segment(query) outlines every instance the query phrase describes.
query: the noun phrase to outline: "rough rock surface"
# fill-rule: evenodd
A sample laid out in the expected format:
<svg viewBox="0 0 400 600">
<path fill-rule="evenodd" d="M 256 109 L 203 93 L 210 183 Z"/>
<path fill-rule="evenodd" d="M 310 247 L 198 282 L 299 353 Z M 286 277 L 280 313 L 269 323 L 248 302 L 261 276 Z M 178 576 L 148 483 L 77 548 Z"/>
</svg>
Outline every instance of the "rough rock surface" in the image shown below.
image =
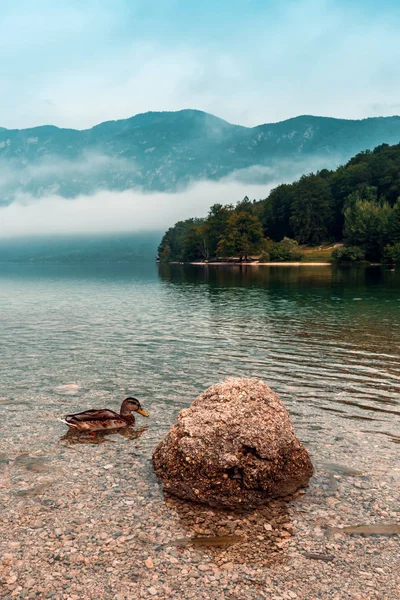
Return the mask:
<svg viewBox="0 0 400 600">
<path fill-rule="evenodd" d="M 287 412 L 279 396 L 259 379 L 230 378 L 225 381 L 212 386 L 199 396 L 190 407 L 181 411 L 175 424 L 166 437 L 157 447 L 153 455 L 153 462 L 156 473 L 163 483 L 165 491 L 182 498 L 227 508 L 245 508 L 257 506 L 272 498 L 287 496 L 300 487 L 306 486 L 313 472 L 313 467 L 307 451 L 297 438 Z"/>
</svg>

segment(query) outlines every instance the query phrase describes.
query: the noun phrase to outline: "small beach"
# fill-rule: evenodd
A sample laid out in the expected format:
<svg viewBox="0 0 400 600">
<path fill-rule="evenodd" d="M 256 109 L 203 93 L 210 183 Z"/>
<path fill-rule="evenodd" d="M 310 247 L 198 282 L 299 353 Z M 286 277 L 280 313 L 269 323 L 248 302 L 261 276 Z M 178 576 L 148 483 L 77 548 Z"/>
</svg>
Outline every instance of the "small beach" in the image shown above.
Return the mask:
<svg viewBox="0 0 400 600">
<path fill-rule="evenodd" d="M 284 267 L 311 267 L 332 266 L 332 263 L 328 262 L 260 262 L 256 261 L 252 262 L 242 262 L 244 263 L 236 262 L 197 262 L 187 263 L 192 265 L 201 266 L 253 266 Z M 170 263 L 173 264 L 184 264 L 182 263 Z"/>
</svg>

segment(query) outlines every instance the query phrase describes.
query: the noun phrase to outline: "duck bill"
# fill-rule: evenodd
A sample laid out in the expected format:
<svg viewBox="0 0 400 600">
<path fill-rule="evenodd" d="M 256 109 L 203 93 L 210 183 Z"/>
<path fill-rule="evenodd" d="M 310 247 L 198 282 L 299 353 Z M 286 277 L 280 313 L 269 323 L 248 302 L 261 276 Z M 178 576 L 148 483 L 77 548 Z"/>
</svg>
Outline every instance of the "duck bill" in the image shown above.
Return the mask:
<svg viewBox="0 0 400 600">
<path fill-rule="evenodd" d="M 141 408 L 140 408 L 137 410 L 138 414 L 139 414 L 145 417 L 149 417 L 148 413 Z"/>
</svg>

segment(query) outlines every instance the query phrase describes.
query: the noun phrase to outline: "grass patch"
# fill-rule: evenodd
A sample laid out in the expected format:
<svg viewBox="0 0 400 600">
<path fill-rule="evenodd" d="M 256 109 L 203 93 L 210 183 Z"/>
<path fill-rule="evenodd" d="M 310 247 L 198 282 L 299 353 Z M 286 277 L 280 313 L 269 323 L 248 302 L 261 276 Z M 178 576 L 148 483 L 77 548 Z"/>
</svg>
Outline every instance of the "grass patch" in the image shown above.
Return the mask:
<svg viewBox="0 0 400 600">
<path fill-rule="evenodd" d="M 330 244 L 328 245 L 322 245 L 313 247 L 307 246 L 301 246 L 301 250 L 302 254 L 301 262 L 332 262 L 332 251 L 337 247 L 343 244 Z"/>
</svg>

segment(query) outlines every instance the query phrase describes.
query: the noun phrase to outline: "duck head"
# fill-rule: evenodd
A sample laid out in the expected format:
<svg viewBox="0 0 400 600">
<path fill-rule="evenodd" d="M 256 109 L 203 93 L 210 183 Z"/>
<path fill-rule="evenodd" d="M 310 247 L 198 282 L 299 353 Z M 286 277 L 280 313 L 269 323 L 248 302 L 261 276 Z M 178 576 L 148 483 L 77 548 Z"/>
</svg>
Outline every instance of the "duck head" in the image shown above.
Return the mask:
<svg viewBox="0 0 400 600">
<path fill-rule="evenodd" d="M 129 415 L 133 412 L 136 412 L 141 415 L 145 417 L 149 416 L 147 412 L 143 410 L 140 403 L 138 399 L 131 397 L 129 397 L 124 400 L 122 404 L 120 413 L 122 416 Z"/>
</svg>

